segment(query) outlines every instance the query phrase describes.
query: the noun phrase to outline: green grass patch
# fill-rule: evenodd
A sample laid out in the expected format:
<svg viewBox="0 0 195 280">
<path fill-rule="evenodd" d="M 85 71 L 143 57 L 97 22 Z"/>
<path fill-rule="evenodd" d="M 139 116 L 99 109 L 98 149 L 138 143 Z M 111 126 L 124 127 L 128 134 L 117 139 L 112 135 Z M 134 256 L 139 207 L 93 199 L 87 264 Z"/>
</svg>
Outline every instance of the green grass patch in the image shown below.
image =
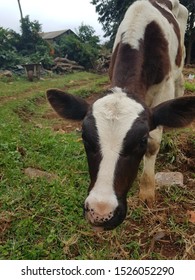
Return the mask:
<svg viewBox="0 0 195 280">
<path fill-rule="evenodd" d="M 185 84 L 185 89 L 189 91 L 195 92 L 195 83 L 191 83 L 186 81 Z"/>
</svg>

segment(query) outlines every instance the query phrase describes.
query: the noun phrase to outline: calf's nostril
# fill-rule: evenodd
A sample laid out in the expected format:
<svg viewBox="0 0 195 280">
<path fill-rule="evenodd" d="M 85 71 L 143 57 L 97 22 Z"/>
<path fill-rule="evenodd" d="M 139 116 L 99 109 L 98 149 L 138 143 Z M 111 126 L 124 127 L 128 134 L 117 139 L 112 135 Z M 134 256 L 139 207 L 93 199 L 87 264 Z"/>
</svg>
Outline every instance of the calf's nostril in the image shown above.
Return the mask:
<svg viewBox="0 0 195 280">
<path fill-rule="evenodd" d="M 86 216 L 88 220 L 92 223 L 102 223 L 107 222 L 114 216 L 114 212 L 109 212 L 108 214 L 104 214 L 102 215 L 99 213 L 98 213 L 92 208 L 85 207 L 86 210 L 87 208 L 86 213 L 87 215 Z"/>
<path fill-rule="evenodd" d="M 91 224 L 95 224 L 97 225 L 109 223 L 109 222 L 115 215 L 115 213 L 117 206 L 109 201 L 100 201 L 95 197 L 96 198 L 90 197 L 88 198 L 87 198 L 84 204 L 84 213 L 85 217 Z"/>
</svg>

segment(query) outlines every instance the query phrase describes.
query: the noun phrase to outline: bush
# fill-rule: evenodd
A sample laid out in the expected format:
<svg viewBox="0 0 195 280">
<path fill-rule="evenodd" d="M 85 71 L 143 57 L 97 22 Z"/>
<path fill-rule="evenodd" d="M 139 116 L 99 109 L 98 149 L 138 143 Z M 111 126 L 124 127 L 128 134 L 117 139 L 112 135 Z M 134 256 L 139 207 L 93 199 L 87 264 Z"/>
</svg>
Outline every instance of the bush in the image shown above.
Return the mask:
<svg viewBox="0 0 195 280">
<path fill-rule="evenodd" d="M 70 60 L 74 60 L 78 63 L 83 66 L 87 69 L 95 68 L 95 63 L 98 57 L 100 48 L 99 44 L 99 40 L 98 36 L 94 35 L 95 31 L 91 26 L 86 25 L 82 24 L 79 28 L 76 35 L 67 35 L 61 38 L 51 46 L 44 40 L 40 37 L 39 33 L 41 30 L 41 25 L 36 21 L 31 22 L 28 15 L 21 21 L 21 27 L 22 33 L 21 35 L 11 30 L 0 28 L 0 64 L 2 69 L 8 69 L 13 67 L 18 64 L 35 63 L 42 63 L 45 68 L 50 68 L 53 63 L 52 58 L 50 55 L 51 51 L 51 47 L 54 48 L 56 56 L 64 57 L 67 55 Z"/>
<path fill-rule="evenodd" d="M 50 48 L 47 42 L 46 42 L 39 36 L 38 32 L 41 31 L 41 25 L 36 21 L 31 22 L 28 16 L 23 19 L 21 26 L 22 31 L 22 35 L 18 34 L 12 30 L 0 28 L 0 67 L 3 69 L 8 69 L 13 67 L 18 64 L 35 63 L 42 63 L 45 68 L 48 68 L 52 63 L 52 59 L 49 54 L 50 54 Z"/>
<path fill-rule="evenodd" d="M 67 55 L 70 60 L 74 60 L 75 61 L 86 68 L 87 69 L 93 68 L 98 55 L 98 48 L 93 47 L 90 43 L 87 43 L 83 42 L 78 38 L 74 35 L 68 35 L 63 37 L 59 40 L 58 44 L 54 46 L 55 49 L 55 53 L 59 56 L 64 57 Z"/>
</svg>

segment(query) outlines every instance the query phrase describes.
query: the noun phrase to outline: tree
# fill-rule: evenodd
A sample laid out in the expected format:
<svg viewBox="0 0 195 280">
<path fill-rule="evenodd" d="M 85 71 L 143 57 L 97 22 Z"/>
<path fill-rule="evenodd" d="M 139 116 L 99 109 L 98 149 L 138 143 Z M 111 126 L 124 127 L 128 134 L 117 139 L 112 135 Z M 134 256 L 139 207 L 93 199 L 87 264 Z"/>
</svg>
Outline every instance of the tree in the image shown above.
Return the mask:
<svg viewBox="0 0 195 280">
<path fill-rule="evenodd" d="M 14 66 L 20 63 L 21 59 L 21 58 L 20 54 L 18 54 L 15 46 L 19 41 L 21 36 L 12 30 L 6 29 L 0 27 L 0 67 L 3 69 L 9 68 Z"/>
<path fill-rule="evenodd" d="M 135 0 L 122 0 L 124 1 L 118 0 L 92 0 L 91 3 L 96 6 L 96 11 L 99 15 L 98 19 L 103 26 L 103 30 L 105 31 L 105 37 L 110 37 L 110 41 L 111 45 L 113 45 L 114 39 L 119 25 L 122 20 L 127 9 Z M 186 33 L 186 40 L 185 40 L 187 56 L 186 63 L 190 63 L 191 59 L 192 49 L 192 47 L 195 42 L 195 1 L 189 0 L 180 0 L 180 3 L 184 5 L 188 10 L 189 12 L 189 16 L 187 28 Z"/>
<path fill-rule="evenodd" d="M 124 1 L 118 0 L 106 0 L 108 1 L 102 0 L 92 0 L 91 3 L 96 6 L 96 11 L 99 15 L 98 19 L 103 26 L 103 31 L 104 29 L 105 33 L 104 37 L 109 37 L 113 44 L 113 42 L 119 25 L 122 20 L 127 9 L 135 0 L 122 0 Z"/>
<path fill-rule="evenodd" d="M 78 30 L 76 32 L 77 35 L 82 42 L 89 44 L 95 47 L 98 47 L 98 45 L 100 42 L 99 38 L 96 34 L 95 36 L 95 31 L 93 27 L 89 25 L 86 25 L 82 23 L 78 28 Z"/>
<path fill-rule="evenodd" d="M 22 19 L 21 26 L 22 34 L 18 45 L 17 46 L 18 51 L 26 58 L 27 63 L 38 63 L 42 62 L 43 66 L 45 67 L 49 66 L 52 62 L 50 55 L 50 47 L 48 43 L 44 40 L 43 40 L 39 34 L 40 33 L 42 29 L 41 24 L 36 20 L 32 21 L 31 22 L 29 17 L 28 15 Z"/>
<path fill-rule="evenodd" d="M 83 43 L 80 39 L 75 36 L 71 34 L 63 37 L 60 39 L 57 45 L 55 45 L 55 53 L 62 57 L 68 56 L 68 59 L 76 61 L 78 63 L 83 66 L 87 69 L 93 68 L 93 65 L 97 57 L 97 54 L 94 48 L 89 44 Z"/>
<path fill-rule="evenodd" d="M 18 64 L 33 63 L 38 63 L 42 62 L 45 68 L 53 63 L 50 56 L 50 48 L 48 44 L 40 37 L 38 33 L 41 29 L 41 26 L 38 21 L 31 22 L 28 15 L 27 17 L 23 18 L 21 25 L 21 29 L 23 30 L 22 34 L 18 34 L 12 30 L 0 28 L 0 67 L 3 69 L 8 69 L 13 67 Z"/>
<path fill-rule="evenodd" d="M 55 49 L 55 53 L 60 56 L 65 58 L 66 54 L 70 60 L 74 60 L 78 63 L 83 66 L 87 69 L 94 68 L 95 62 L 96 61 L 99 54 L 99 48 L 100 50 L 99 41 L 99 37 L 95 35 L 95 30 L 89 25 L 84 25 L 82 22 L 81 26 L 79 26 L 77 32 L 76 30 L 76 35 L 72 34 L 70 35 L 66 35 L 60 38 L 56 43 L 54 47 Z"/>
<path fill-rule="evenodd" d="M 19 51 L 23 51 L 25 53 L 23 54 L 28 54 L 28 55 L 35 52 L 36 50 L 37 45 L 41 44 L 40 43 L 44 45 L 45 43 L 45 41 L 39 36 L 39 32 L 41 32 L 41 24 L 37 21 L 30 21 L 30 19 L 28 15 L 22 19 L 21 22 L 21 29 L 22 33 L 20 42 L 18 46 Z"/>
</svg>

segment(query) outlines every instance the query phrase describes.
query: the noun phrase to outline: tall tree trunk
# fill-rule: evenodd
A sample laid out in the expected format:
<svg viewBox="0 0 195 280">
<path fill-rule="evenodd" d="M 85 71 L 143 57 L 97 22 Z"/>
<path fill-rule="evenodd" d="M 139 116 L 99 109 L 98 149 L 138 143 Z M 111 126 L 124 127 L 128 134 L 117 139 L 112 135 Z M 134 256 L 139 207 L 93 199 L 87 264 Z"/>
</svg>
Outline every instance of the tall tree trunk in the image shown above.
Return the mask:
<svg viewBox="0 0 195 280">
<path fill-rule="evenodd" d="M 21 7 L 20 0 L 16 0 L 18 1 L 19 11 L 20 9 L 21 22 L 22 24 L 23 17 L 22 8 Z"/>
<path fill-rule="evenodd" d="M 21 21 L 20 19 L 21 25 L 21 27 L 22 37 L 24 33 L 24 27 L 23 29 L 24 24 L 24 20 L 23 16 L 22 9 L 21 5 L 20 0 L 16 0 L 18 1 L 18 6 L 19 6 Z"/>
</svg>

